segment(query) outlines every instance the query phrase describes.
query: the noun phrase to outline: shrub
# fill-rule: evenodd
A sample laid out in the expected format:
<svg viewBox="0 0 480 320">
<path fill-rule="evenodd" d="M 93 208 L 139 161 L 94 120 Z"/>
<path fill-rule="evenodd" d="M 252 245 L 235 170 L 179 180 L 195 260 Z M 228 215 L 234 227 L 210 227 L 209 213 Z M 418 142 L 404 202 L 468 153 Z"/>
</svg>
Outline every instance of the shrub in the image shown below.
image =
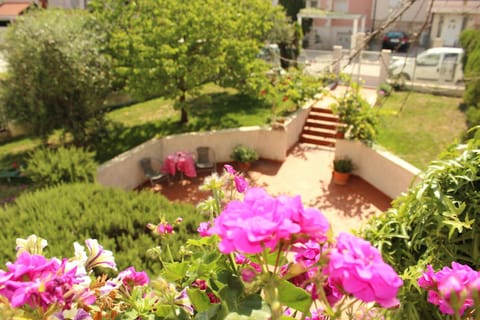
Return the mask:
<svg viewBox="0 0 480 320">
<path fill-rule="evenodd" d="M 378 118 L 378 113 L 376 108 L 372 107 L 368 101 L 360 95 L 359 85 L 351 84 L 351 88 L 341 97 L 334 97 L 338 101 L 331 106 L 333 112 L 338 116 L 341 123 L 345 125 L 346 138 L 354 140 L 359 140 L 367 144 L 371 144 L 374 140 L 377 134 Z"/>
<path fill-rule="evenodd" d="M 8 65 L 8 73 L 0 82 L 2 103 L 8 118 L 16 121 L 37 136 L 47 140 L 48 136 L 57 129 L 70 133 L 75 140 L 83 140 L 85 133 L 84 125 L 90 118 L 102 116 L 98 112 L 103 106 L 104 101 L 110 90 L 110 61 L 102 52 L 106 35 L 102 27 L 90 13 L 78 10 L 36 10 L 21 16 L 6 31 L 3 54 Z"/>
<path fill-rule="evenodd" d="M 61 147 L 57 149 L 40 148 L 36 150 L 31 154 L 23 173 L 30 178 L 33 182 L 39 186 L 50 186 L 61 183 L 86 182 L 95 182 L 97 164 L 94 159 L 94 154 L 83 149 L 74 147 L 68 148 Z"/>
<path fill-rule="evenodd" d="M 334 170 L 338 172 L 345 173 L 349 173 L 353 171 L 354 170 L 354 166 L 352 161 L 351 159 L 346 157 L 346 158 L 339 159 L 335 159 L 333 162 Z"/>
<path fill-rule="evenodd" d="M 258 160 L 259 156 L 257 152 L 257 151 L 252 148 L 242 145 L 237 145 L 233 150 L 231 154 L 231 158 L 236 161 L 241 162 L 252 162 Z"/>
<path fill-rule="evenodd" d="M 420 291 L 416 281 L 427 264 L 431 264 L 435 270 L 454 261 L 468 265 L 477 270 L 480 268 L 480 232 L 480 221 L 477 217 L 480 207 L 480 140 L 476 140 L 470 140 L 469 145 L 453 148 L 444 154 L 443 159 L 434 162 L 426 171 L 422 182 L 412 188 L 405 194 L 394 201 L 393 208 L 369 221 L 362 233 L 365 238 L 381 250 L 385 259 L 402 275 L 405 284 L 400 293 L 402 306 L 394 316 L 398 319 L 443 319 L 433 305 L 428 304 L 425 293 Z"/>
<path fill-rule="evenodd" d="M 0 235 L 0 260 L 2 264 L 15 258 L 15 238 L 26 238 L 33 233 L 49 241 L 47 256 L 73 256 L 73 242 L 78 241 L 83 245 L 86 239 L 95 238 L 108 250 L 115 252 L 116 261 L 120 270 L 132 265 L 138 270 L 145 270 L 151 273 L 160 271 L 160 263 L 146 256 L 148 249 L 169 241 L 173 253 L 178 255 L 181 245 L 188 239 L 196 237 L 196 230 L 203 216 L 195 214 L 195 208 L 190 205 L 171 203 L 161 195 L 148 192 L 128 192 L 92 184 L 72 184 L 51 187 L 32 193 L 23 194 L 11 205 L 0 211 L 0 223 L 4 230 Z M 158 223 L 160 216 L 172 224 L 178 216 L 183 218 L 183 223 L 174 226 L 175 233 L 161 239 L 153 237 L 146 227 L 147 223 Z"/>
</svg>

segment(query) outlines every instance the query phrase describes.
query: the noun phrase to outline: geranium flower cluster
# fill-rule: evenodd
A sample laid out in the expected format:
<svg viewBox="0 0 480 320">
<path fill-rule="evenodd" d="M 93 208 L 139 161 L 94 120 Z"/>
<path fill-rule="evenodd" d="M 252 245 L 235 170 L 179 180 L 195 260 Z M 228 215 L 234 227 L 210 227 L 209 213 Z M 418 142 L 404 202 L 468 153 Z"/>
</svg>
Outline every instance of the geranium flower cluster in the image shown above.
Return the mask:
<svg viewBox="0 0 480 320">
<path fill-rule="evenodd" d="M 102 311 L 91 306 L 98 302 L 103 303 L 104 298 L 108 300 L 113 307 L 112 294 L 114 290 L 127 296 L 137 287 L 147 285 L 149 281 L 146 272 L 137 272 L 132 266 L 121 272 L 115 278 L 107 280 L 103 277 L 96 281 L 92 276 L 93 270 L 98 267 L 108 268 L 116 270 L 116 266 L 112 252 L 104 249 L 95 239 L 85 240 L 86 248 L 74 242 L 74 256 L 69 259 L 47 258 L 42 255 L 48 241 L 31 234 L 27 239 L 17 239 L 17 259 L 13 262 L 6 262 L 7 270 L 0 270 L 0 296 L 4 297 L 11 307 L 23 312 L 19 317 L 26 319 L 93 319 L 88 310 L 93 310 L 97 316 L 102 316 Z"/>
<path fill-rule="evenodd" d="M 248 254 L 259 254 L 267 247 L 273 251 L 277 248 L 280 242 L 289 242 L 302 237 L 318 241 L 325 241 L 329 225 L 328 221 L 317 209 L 303 208 L 300 197 L 292 197 L 282 196 L 275 198 L 266 193 L 265 189 L 257 188 L 251 188 L 246 191 L 244 201 L 236 200 L 229 202 L 221 215 L 215 219 L 213 226 L 208 233 L 218 235 L 220 239 L 219 248 L 221 252 L 227 254 L 233 252 Z"/>
<path fill-rule="evenodd" d="M 218 249 L 225 254 L 235 253 L 236 260 L 243 268 L 240 272 L 244 282 L 252 283 L 261 278 L 271 281 L 272 273 L 278 272 L 279 279 L 287 279 L 292 283 L 310 293 L 312 301 L 323 298 L 330 309 L 345 296 L 352 296 L 364 302 L 375 302 L 386 309 L 400 305 L 396 295 L 403 283 L 393 268 L 384 262 L 378 250 L 364 240 L 343 232 L 333 242 L 329 240 L 330 227 L 328 221 L 318 209 L 304 207 L 299 196 L 291 197 L 282 195 L 277 197 L 270 196 L 263 188 L 251 188 L 246 190 L 243 200 L 232 200 L 214 221 L 212 227 L 206 232 L 202 228 L 202 235 L 217 235 L 219 238 Z M 276 262 L 285 261 L 283 265 L 273 265 L 261 257 L 270 254 L 282 257 Z M 258 264 L 251 261 L 260 262 L 262 269 Z"/>
<path fill-rule="evenodd" d="M 198 318 L 199 313 L 232 315 L 248 310 L 255 319 L 280 319 L 285 315 L 307 319 L 335 319 L 351 306 L 348 297 L 385 308 L 398 306 L 397 293 L 402 281 L 391 267 L 383 261 L 379 252 L 366 241 L 344 232 L 333 238 L 329 223 L 318 209 L 304 207 L 299 196 L 271 196 L 263 189 L 249 186 L 245 178 L 228 165 L 223 176 L 214 175 L 205 181 L 205 188 L 214 194 L 201 209 L 209 215 L 209 221 L 201 224 L 198 229 L 202 239 L 190 239 L 186 245 L 190 251 L 178 261 L 174 260 L 167 241 L 162 241 L 162 246 L 150 250 L 167 250 L 169 261 L 157 255 L 164 269 L 161 276 L 150 280 L 146 273 L 131 267 L 119 272 L 115 277 L 102 276 L 95 278 L 92 270 L 98 267 L 117 268 L 111 251 L 106 250 L 94 239 L 87 240 L 84 246 L 74 242 L 74 256 L 69 259 L 46 258 L 41 254 L 48 242 L 35 236 L 17 240 L 17 260 L 7 263 L 7 271 L 0 270 L 0 299 L 7 302 L 12 309 L 22 311 L 17 315 L 26 319 L 113 319 L 124 313 L 129 318 L 188 319 Z M 174 232 L 172 224 L 162 219 L 158 224 L 148 224 L 147 228 L 155 235 L 165 240 Z M 440 276 L 429 274 L 432 287 L 439 291 Z M 183 223 L 179 217 L 174 224 Z"/>
<path fill-rule="evenodd" d="M 456 262 L 452 262 L 451 267 L 444 267 L 436 273 L 432 266 L 428 264 L 427 269 L 424 273 L 418 280 L 418 285 L 428 291 L 428 301 L 433 304 L 439 306 L 439 309 L 442 313 L 452 315 L 463 315 L 467 309 L 479 304 L 480 280 L 480 273 L 465 265 L 460 264 Z"/>
</svg>

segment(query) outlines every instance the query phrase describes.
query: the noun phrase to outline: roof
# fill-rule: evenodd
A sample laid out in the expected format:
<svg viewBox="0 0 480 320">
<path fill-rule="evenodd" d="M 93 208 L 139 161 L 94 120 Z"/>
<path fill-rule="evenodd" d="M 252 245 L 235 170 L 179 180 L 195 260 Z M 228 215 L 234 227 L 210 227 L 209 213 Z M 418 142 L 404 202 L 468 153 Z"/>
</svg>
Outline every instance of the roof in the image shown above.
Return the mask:
<svg viewBox="0 0 480 320">
<path fill-rule="evenodd" d="M 3 2 L 5 3 L 0 3 L 0 20 L 2 21 L 7 20 L 11 20 L 15 18 L 28 8 L 32 3 L 33 2 Z"/>
</svg>

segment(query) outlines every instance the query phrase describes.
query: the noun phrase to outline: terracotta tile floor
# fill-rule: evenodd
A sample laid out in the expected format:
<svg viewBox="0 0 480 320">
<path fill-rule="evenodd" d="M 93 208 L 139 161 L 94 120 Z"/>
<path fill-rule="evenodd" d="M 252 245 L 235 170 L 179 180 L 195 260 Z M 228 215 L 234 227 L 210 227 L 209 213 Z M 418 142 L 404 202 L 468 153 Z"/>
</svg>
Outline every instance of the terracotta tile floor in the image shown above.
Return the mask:
<svg viewBox="0 0 480 320">
<path fill-rule="evenodd" d="M 302 201 L 305 206 L 319 208 L 330 222 L 335 233 L 357 229 L 368 218 L 386 210 L 390 207 L 391 199 L 380 191 L 359 177 L 353 175 L 346 186 L 339 186 L 331 183 L 332 163 L 335 151 L 305 144 L 297 144 L 289 153 L 287 159 L 283 162 L 260 160 L 253 164 L 247 175 L 252 185 L 265 187 L 271 195 L 283 194 L 294 195 L 301 194 Z M 196 204 L 210 195 L 206 192 L 199 191 L 198 187 L 208 173 L 200 173 L 198 178 L 179 180 L 154 186 L 154 191 L 160 192 L 172 201 L 188 202 Z M 218 165 L 218 172 L 222 172 L 222 165 Z"/>
</svg>

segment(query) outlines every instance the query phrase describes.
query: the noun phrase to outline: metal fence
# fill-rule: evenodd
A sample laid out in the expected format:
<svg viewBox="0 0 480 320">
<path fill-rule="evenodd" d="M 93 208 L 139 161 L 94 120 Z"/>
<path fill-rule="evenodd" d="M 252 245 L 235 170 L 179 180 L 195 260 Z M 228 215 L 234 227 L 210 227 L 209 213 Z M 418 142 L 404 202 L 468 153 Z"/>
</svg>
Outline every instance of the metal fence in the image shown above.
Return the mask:
<svg viewBox="0 0 480 320">
<path fill-rule="evenodd" d="M 391 62 L 400 59 L 406 59 L 405 55 L 396 53 L 392 54 L 389 50 L 375 51 L 361 51 L 353 58 L 350 50 L 335 46 L 333 51 L 319 50 L 311 50 L 307 49 L 303 50 L 299 58 L 299 62 L 305 64 L 305 71 L 310 74 L 315 75 L 321 75 L 327 73 L 342 73 L 350 76 L 355 81 L 366 87 L 376 88 L 383 83 L 389 82 L 396 84 L 396 80 L 389 78 L 389 67 Z M 417 77 L 408 81 L 404 81 L 403 85 L 408 89 L 419 91 L 452 95 L 461 96 L 464 90 L 464 83 L 461 81 L 454 81 L 454 71 L 456 67 L 447 61 L 439 67 L 440 75 L 427 80 Z M 416 59 L 413 56 L 407 59 Z"/>
<path fill-rule="evenodd" d="M 301 55 L 299 58 L 299 62 L 305 64 L 305 69 L 308 74 L 319 75 L 326 73 L 339 71 L 350 76 L 353 80 L 358 82 L 367 87 L 377 87 L 382 81 L 381 66 L 384 65 L 385 70 L 388 69 L 388 63 L 383 63 L 381 52 L 373 51 L 361 51 L 356 57 L 352 58 L 350 56 L 350 50 L 341 49 L 339 53 L 340 59 L 340 63 L 338 67 L 336 66 L 337 62 L 336 56 L 334 51 L 316 50 L 303 50 Z"/>
</svg>

